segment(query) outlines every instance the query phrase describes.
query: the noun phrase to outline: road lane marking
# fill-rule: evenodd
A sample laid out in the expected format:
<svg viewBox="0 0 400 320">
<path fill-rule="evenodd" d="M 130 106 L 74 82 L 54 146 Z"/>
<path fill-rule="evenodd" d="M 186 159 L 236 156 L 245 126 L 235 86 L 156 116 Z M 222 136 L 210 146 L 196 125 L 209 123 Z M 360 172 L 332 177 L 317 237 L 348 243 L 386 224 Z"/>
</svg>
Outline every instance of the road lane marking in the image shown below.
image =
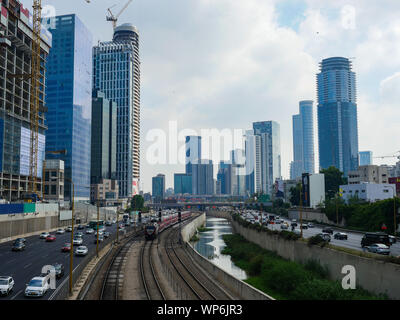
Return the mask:
<svg viewBox="0 0 400 320">
<path fill-rule="evenodd" d="M 25 264 L 24 269 L 25 269 L 32 265 L 32 263 L 30 263 L 26 265 Z"/>
<path fill-rule="evenodd" d="M 12 297 L 11 300 L 14 300 L 19 294 L 23 292 L 23 290 L 20 290 L 17 294 Z"/>
</svg>

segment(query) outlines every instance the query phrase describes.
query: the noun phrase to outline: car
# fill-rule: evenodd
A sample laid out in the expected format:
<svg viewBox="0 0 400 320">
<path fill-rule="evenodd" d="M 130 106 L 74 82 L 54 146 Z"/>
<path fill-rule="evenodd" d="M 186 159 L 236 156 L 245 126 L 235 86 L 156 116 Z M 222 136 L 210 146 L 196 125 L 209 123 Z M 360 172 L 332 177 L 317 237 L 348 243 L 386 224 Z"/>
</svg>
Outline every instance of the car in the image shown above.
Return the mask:
<svg viewBox="0 0 400 320">
<path fill-rule="evenodd" d="M 64 234 L 65 232 L 65 230 L 63 229 L 59 229 L 55 232 L 58 234 Z"/>
<path fill-rule="evenodd" d="M 69 252 L 71 249 L 71 244 L 69 243 L 65 243 L 63 247 L 61 249 L 62 252 Z"/>
<path fill-rule="evenodd" d="M 86 234 L 93 234 L 94 232 L 95 231 L 91 228 L 87 228 L 89 229 L 86 229 Z"/>
<path fill-rule="evenodd" d="M 87 255 L 88 251 L 88 248 L 85 246 L 79 246 L 75 251 L 75 255 L 79 256 L 83 256 Z"/>
<path fill-rule="evenodd" d="M 107 238 L 111 235 L 110 234 L 109 232 L 104 232 L 103 236 L 105 237 L 103 238 Z"/>
<path fill-rule="evenodd" d="M 112 219 L 112 224 L 115 224 L 116 222 L 115 218 L 113 221 Z"/>
<path fill-rule="evenodd" d="M 53 265 L 55 269 L 56 279 L 59 279 L 63 277 L 64 275 L 64 266 L 60 263 L 54 263 Z"/>
<path fill-rule="evenodd" d="M 30 282 L 26 285 L 26 288 L 24 294 L 27 297 L 33 297 L 33 296 L 37 297 L 41 297 L 45 295 L 48 290 L 50 286 L 50 278 L 47 274 L 46 276 L 36 277 L 32 278 Z"/>
<path fill-rule="evenodd" d="M 288 229 L 288 225 L 285 223 L 284 223 L 280 225 L 280 228 L 283 229 Z"/>
<path fill-rule="evenodd" d="M 13 289 L 14 285 L 14 281 L 12 277 L 8 276 L 0 276 L 0 294 L 3 295 L 7 296 Z"/>
<path fill-rule="evenodd" d="M 46 239 L 47 237 L 48 235 L 49 237 L 49 233 L 47 232 L 42 232 L 40 235 L 40 239 Z"/>
<path fill-rule="evenodd" d="M 389 255 L 390 251 L 390 247 L 384 244 L 378 243 L 376 243 L 369 246 L 366 246 L 366 247 L 369 252 L 380 254 Z"/>
<path fill-rule="evenodd" d="M 307 224 L 303 224 L 299 226 L 301 227 L 299 228 L 304 229 L 308 229 L 308 225 Z"/>
<path fill-rule="evenodd" d="M 332 228 L 326 227 L 322 229 L 322 232 L 325 233 L 333 234 L 333 232 L 334 232 Z"/>
<path fill-rule="evenodd" d="M 329 242 L 331 241 L 331 237 L 330 234 L 326 233 L 318 233 L 320 234 L 316 234 L 321 237 L 324 241 Z"/>
<path fill-rule="evenodd" d="M 78 237 L 82 238 L 83 236 L 83 232 L 76 232 L 74 235 L 74 237 Z"/>
<path fill-rule="evenodd" d="M 369 246 L 373 244 L 380 243 L 390 246 L 391 244 L 389 236 L 385 233 L 381 232 L 368 232 L 367 234 L 366 232 L 361 240 L 361 247 L 364 247 Z"/>
<path fill-rule="evenodd" d="M 72 232 L 72 227 L 70 226 L 65 229 L 67 233 L 68 232 Z"/>
<path fill-rule="evenodd" d="M 349 239 L 348 238 L 348 235 L 346 233 L 340 232 L 338 232 L 334 234 L 334 239 L 345 240 Z"/>
<path fill-rule="evenodd" d="M 291 232 L 293 232 L 298 235 L 301 235 L 301 230 L 299 229 L 295 229 Z"/>
<path fill-rule="evenodd" d="M 292 222 L 291 225 L 291 227 L 297 227 L 298 225 L 296 222 Z"/>
<path fill-rule="evenodd" d="M 46 242 L 52 242 L 56 241 L 56 237 L 57 236 L 50 234 L 46 237 Z"/>
<path fill-rule="evenodd" d="M 77 229 L 80 230 L 86 229 L 85 228 L 85 226 L 81 225 L 78 225 Z"/>
<path fill-rule="evenodd" d="M 94 240 L 94 244 L 97 244 L 97 239 L 99 242 L 99 243 L 104 241 L 104 237 L 99 235 L 98 239 L 97 236 Z"/>
<path fill-rule="evenodd" d="M 12 251 L 21 251 L 25 250 L 26 244 L 20 241 L 19 242 L 15 242 L 12 247 Z"/>
<path fill-rule="evenodd" d="M 106 226 L 112 226 L 112 222 L 110 221 L 106 221 Z"/>
<path fill-rule="evenodd" d="M 389 235 L 389 240 L 391 243 L 392 244 L 396 243 L 397 241 L 396 237 L 391 235 Z"/>
<path fill-rule="evenodd" d="M 309 223 L 307 224 L 308 228 L 314 228 L 314 224 L 313 223 Z"/>
<path fill-rule="evenodd" d="M 16 238 L 14 241 L 14 243 L 19 242 L 26 243 L 26 239 L 24 238 Z"/>
<path fill-rule="evenodd" d="M 280 219 L 275 219 L 275 224 L 281 224 L 282 222 L 282 220 Z"/>
<path fill-rule="evenodd" d="M 292 219 L 291 221 L 292 223 L 296 223 L 298 221 L 296 219 Z"/>
<path fill-rule="evenodd" d="M 79 237 L 77 237 L 73 239 L 73 244 L 76 245 L 82 245 L 83 241 L 83 239 Z"/>
</svg>

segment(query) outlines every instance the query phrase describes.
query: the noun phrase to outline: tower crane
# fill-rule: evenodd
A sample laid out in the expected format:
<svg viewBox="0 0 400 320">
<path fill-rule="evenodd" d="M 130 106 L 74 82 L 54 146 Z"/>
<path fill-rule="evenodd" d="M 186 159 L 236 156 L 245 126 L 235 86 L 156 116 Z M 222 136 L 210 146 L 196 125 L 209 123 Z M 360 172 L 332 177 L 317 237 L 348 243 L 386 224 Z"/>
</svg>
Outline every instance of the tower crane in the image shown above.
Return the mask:
<svg viewBox="0 0 400 320">
<path fill-rule="evenodd" d="M 378 158 L 382 159 L 387 158 L 397 158 L 399 161 L 400 159 L 400 151 L 395 152 L 398 153 L 399 153 L 399 155 L 394 154 L 396 155 L 382 156 L 378 156 L 372 158 Z"/>
<path fill-rule="evenodd" d="M 119 16 L 126 10 L 129 5 L 133 0 L 128 0 L 128 1 L 125 5 L 119 12 L 115 17 L 111 10 L 112 7 L 108 8 L 107 10 L 109 14 L 106 16 L 106 20 L 109 21 L 111 21 L 113 26 L 113 29 L 117 28 L 116 27 Z"/>
</svg>

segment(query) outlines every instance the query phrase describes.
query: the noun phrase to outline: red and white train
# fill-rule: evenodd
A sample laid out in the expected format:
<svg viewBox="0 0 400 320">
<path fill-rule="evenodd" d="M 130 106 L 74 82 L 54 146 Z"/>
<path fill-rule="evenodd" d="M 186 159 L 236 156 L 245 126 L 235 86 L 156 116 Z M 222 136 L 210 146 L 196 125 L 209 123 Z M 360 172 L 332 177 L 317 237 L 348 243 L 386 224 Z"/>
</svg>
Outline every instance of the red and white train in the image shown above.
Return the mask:
<svg viewBox="0 0 400 320">
<path fill-rule="evenodd" d="M 146 240 L 152 240 L 156 238 L 157 238 L 158 234 L 168 227 L 173 225 L 179 222 L 178 219 L 178 214 L 177 212 L 173 212 L 166 215 L 162 215 L 161 220 L 161 222 L 156 222 L 146 226 L 144 231 Z M 187 219 L 191 216 L 191 212 L 189 211 L 185 211 L 181 212 L 181 221 L 183 221 Z"/>
</svg>

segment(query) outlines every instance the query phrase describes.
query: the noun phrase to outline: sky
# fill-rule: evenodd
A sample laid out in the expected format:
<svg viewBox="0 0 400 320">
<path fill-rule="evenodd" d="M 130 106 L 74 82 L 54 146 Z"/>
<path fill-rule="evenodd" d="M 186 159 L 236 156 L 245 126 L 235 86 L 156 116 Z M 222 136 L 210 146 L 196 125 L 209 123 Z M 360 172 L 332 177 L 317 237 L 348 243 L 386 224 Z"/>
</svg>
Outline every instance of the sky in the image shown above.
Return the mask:
<svg viewBox="0 0 400 320">
<path fill-rule="evenodd" d="M 176 124 L 180 138 L 184 136 L 183 129 L 191 129 L 198 133 L 205 129 L 227 130 L 233 135 L 235 130 L 249 130 L 253 122 L 273 120 L 280 124 L 282 178 L 289 178 L 289 165 L 292 158 L 292 115 L 298 113 L 298 101 L 303 100 L 314 100 L 315 162 L 318 171 L 318 141 L 316 117 L 316 75 L 321 59 L 336 56 L 351 58 L 356 75 L 357 91 L 359 151 L 372 150 L 375 156 L 392 155 L 400 150 L 399 128 L 400 108 L 400 0 L 245 0 L 134 0 L 120 17 L 118 23 L 131 23 L 138 27 L 140 38 L 141 80 L 141 184 L 144 192 L 151 192 L 151 178 L 159 173 L 166 174 L 166 187 L 173 187 L 173 173 L 184 172 L 184 164 L 176 161 L 176 153 L 183 157 L 183 140 L 175 142 L 171 125 Z M 104 19 L 108 7 L 116 14 L 127 0 L 92 0 L 89 5 L 85 0 L 55 1 L 43 1 L 44 13 L 58 15 L 76 13 L 93 34 L 94 42 L 112 40 L 112 25 Z M 376 159 L 373 164 L 395 164 L 396 158 Z M 156 149 L 162 145 L 168 150 L 167 157 L 160 156 Z M 215 162 L 228 156 L 219 154 L 211 156 Z M 32 0 L 23 0 L 24 6 L 32 6 Z M 167 138 L 164 142 L 161 133 Z"/>
</svg>

